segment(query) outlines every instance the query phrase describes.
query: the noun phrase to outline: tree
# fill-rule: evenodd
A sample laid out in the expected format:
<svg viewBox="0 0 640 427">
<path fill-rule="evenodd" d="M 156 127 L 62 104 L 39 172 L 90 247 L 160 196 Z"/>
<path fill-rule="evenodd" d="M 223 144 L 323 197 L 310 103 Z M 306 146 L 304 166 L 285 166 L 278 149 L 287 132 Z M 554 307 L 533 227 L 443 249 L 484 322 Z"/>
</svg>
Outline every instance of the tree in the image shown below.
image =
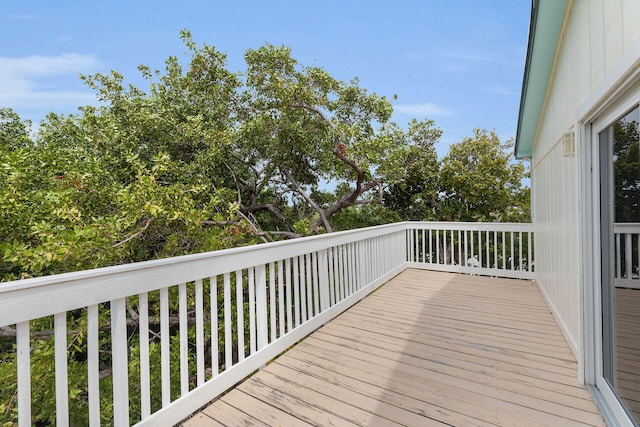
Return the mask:
<svg viewBox="0 0 640 427">
<path fill-rule="evenodd" d="M 277 228 L 277 232 L 292 236 L 333 230 L 332 219 L 341 210 L 354 206 L 381 202 L 384 186 L 402 178 L 397 175 L 397 163 L 410 148 L 405 136 L 395 125 L 388 123 L 392 110 L 390 102 L 359 87 L 357 79 L 347 83 L 336 80 L 320 67 L 301 67 L 291 56 L 290 48 L 267 45 L 257 50 L 249 50 L 246 55 L 248 69 L 242 98 L 246 103 L 242 112 L 240 130 L 231 159 L 236 162 L 227 168 L 246 172 L 234 176 L 240 208 L 247 216 L 268 211 L 271 221 L 259 216 L 256 225 L 265 230 Z M 287 205 L 290 200 L 310 208 L 314 217 L 303 227 L 295 227 Z M 340 197 L 318 199 L 321 185 L 329 180 L 340 187 Z"/>
<path fill-rule="evenodd" d="M 440 200 L 438 177 L 440 166 L 434 144 L 441 138 L 442 131 L 433 126 L 433 121 L 418 122 L 413 119 L 405 136 L 409 138 L 408 147 L 405 156 L 399 164 L 402 174 L 402 179 L 389 186 L 385 194 L 385 205 L 397 213 L 402 220 L 434 220 L 439 218 Z"/>
<path fill-rule="evenodd" d="M 450 221 L 492 221 L 513 222 L 529 220 L 529 189 L 522 183 L 528 176 L 522 163 L 512 161 L 508 150 L 512 145 L 511 140 L 503 145 L 496 134 L 483 129 L 474 129 L 474 137 L 468 137 L 450 147 L 450 152 L 442 159 L 440 175 L 441 218 Z"/>
<path fill-rule="evenodd" d="M 4 107 L 0 107 L 0 149 L 7 151 L 12 151 L 21 148 L 33 146 L 29 135 L 31 128 L 31 121 L 22 121 L 18 115 L 12 109 Z"/>
<path fill-rule="evenodd" d="M 613 165 L 615 205 L 615 222 L 640 222 L 640 139 L 637 120 L 619 120 L 614 125 L 614 160 Z"/>
</svg>

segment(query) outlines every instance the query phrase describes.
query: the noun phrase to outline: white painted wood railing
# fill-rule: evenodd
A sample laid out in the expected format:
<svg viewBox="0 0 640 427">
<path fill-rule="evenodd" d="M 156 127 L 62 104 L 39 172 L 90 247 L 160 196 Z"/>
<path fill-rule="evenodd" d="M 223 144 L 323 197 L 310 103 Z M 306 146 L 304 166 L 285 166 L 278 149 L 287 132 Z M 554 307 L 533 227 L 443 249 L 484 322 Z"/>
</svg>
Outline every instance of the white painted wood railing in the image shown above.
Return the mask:
<svg viewBox="0 0 640 427">
<path fill-rule="evenodd" d="M 615 223 L 614 228 L 615 264 L 615 286 L 619 287 L 640 289 L 640 223 Z"/>
<path fill-rule="evenodd" d="M 427 223 L 409 223 L 409 234 L 407 242 L 409 266 L 415 268 L 523 279 L 534 279 L 533 244 L 533 224 L 487 223 L 459 223 L 429 222 Z"/>
<path fill-rule="evenodd" d="M 531 278 L 533 274 L 533 234 L 531 224 L 397 223 L 388 225 L 280 242 L 12 282 L 0 284 L 0 328 L 16 331 L 17 401 L 20 427 L 32 425 L 32 400 L 40 397 L 32 394 L 31 351 L 36 339 L 43 339 L 33 327 L 41 318 L 52 318 L 53 327 L 56 407 L 56 425 L 68 425 L 70 418 L 69 366 L 70 342 L 70 319 L 84 319 L 85 330 L 86 338 L 82 353 L 86 359 L 83 396 L 88 401 L 85 418 L 94 427 L 106 419 L 118 426 L 139 425 L 173 425 L 201 407 L 310 333 L 348 308 L 407 267 L 413 267 L 508 277 Z M 112 406 L 100 402 L 101 392 L 113 392 Z M 103 383 L 108 376 L 112 385 Z"/>
</svg>

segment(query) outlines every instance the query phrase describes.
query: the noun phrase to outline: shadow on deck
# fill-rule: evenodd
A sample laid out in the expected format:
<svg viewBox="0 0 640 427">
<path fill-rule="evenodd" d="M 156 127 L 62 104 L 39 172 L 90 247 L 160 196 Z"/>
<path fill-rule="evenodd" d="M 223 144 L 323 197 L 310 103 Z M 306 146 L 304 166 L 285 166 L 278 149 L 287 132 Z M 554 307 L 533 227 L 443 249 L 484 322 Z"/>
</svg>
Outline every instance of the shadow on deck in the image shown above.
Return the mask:
<svg viewBox="0 0 640 427">
<path fill-rule="evenodd" d="M 406 270 L 374 293 L 320 329 L 260 371 L 183 423 L 184 427 L 254 425 L 339 425 L 477 426 L 482 425 L 525 426 L 605 426 L 587 389 L 577 381 L 577 363 L 536 286 L 530 281 L 484 277 L 418 270 Z"/>
</svg>

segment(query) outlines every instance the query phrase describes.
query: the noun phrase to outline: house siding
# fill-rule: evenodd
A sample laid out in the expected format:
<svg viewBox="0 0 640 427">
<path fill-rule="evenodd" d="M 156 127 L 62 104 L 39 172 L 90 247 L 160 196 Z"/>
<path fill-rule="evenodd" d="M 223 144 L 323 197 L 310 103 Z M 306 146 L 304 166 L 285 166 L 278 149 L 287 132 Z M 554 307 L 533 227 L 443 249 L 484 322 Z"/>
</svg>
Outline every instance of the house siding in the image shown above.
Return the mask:
<svg viewBox="0 0 640 427">
<path fill-rule="evenodd" d="M 573 0 L 569 6 L 546 101 L 541 115 L 532 155 L 533 214 L 536 234 L 536 274 L 538 283 L 578 360 L 583 360 L 583 328 L 582 309 L 581 252 L 582 244 L 580 230 L 581 213 L 579 157 L 586 143 L 579 126 L 579 111 L 584 110 L 584 104 L 597 86 L 601 84 L 621 61 L 627 49 L 640 39 L 640 0 Z M 561 137 L 569 131 L 576 132 L 576 156 L 564 157 Z"/>
</svg>

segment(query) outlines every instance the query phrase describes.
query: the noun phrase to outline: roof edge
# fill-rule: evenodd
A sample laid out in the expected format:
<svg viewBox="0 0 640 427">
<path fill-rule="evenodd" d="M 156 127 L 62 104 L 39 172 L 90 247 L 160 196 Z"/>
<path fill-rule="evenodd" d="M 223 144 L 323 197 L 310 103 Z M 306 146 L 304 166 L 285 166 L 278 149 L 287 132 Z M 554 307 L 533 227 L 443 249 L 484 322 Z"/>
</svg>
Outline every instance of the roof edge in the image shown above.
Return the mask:
<svg viewBox="0 0 640 427">
<path fill-rule="evenodd" d="M 532 7 L 527 50 L 520 102 L 514 156 L 519 159 L 530 158 L 535 137 L 551 80 L 567 8 L 570 3 L 568 0 L 532 0 Z"/>
</svg>

